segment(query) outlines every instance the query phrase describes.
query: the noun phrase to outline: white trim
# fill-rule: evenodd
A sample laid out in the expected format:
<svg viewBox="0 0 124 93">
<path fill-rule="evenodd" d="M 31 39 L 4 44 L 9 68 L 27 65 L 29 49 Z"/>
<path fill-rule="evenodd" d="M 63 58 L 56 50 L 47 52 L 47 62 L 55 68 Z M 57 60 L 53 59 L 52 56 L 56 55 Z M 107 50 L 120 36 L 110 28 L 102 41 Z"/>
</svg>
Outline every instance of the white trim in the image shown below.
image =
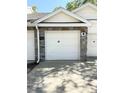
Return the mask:
<svg viewBox="0 0 124 93">
<path fill-rule="evenodd" d="M 89 23 L 88 24 L 82 23 L 63 23 L 65 24 L 59 23 L 39 23 L 41 24 L 36 24 L 40 27 L 73 27 L 71 26 L 75 27 L 79 27 L 84 26 L 88 27 L 92 25 Z M 27 27 L 35 27 L 35 24 L 28 24 Z"/>
<path fill-rule="evenodd" d="M 81 9 L 85 8 L 85 7 L 89 6 L 96 10 L 97 10 L 97 9 L 96 5 L 89 3 L 87 3 L 78 8 L 72 11 L 72 13 L 74 13 L 80 10 Z"/>
<path fill-rule="evenodd" d="M 38 23 L 43 21 L 57 14 L 58 13 L 63 12 L 68 15 L 75 18 L 76 19 L 81 21 L 82 22 L 88 23 L 89 22 L 85 19 L 81 17 L 70 12 L 63 8 L 61 8 L 59 9 L 54 12 L 47 15 L 46 16 L 35 21 L 34 24 L 38 24 Z"/>
<path fill-rule="evenodd" d="M 38 27 L 83 27 L 83 26 L 87 27 L 91 25 L 92 24 L 79 23 L 68 23 L 70 24 L 66 23 L 63 24 L 59 23 L 41 23 L 36 25 L 38 25 Z"/>
</svg>

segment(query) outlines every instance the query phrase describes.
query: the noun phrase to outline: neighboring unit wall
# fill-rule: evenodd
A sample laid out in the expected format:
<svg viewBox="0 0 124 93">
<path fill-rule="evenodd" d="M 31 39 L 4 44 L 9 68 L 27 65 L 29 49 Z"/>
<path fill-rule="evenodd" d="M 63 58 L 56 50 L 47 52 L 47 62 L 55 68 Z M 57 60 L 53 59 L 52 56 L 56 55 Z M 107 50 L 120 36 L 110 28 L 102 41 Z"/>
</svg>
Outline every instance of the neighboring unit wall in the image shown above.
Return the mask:
<svg viewBox="0 0 124 93">
<path fill-rule="evenodd" d="M 86 7 L 82 9 L 78 10 L 80 11 L 73 12 L 76 14 L 86 19 L 96 19 L 97 17 L 97 11 L 94 9 L 90 7 Z"/>
<path fill-rule="evenodd" d="M 89 23 L 90 21 L 91 25 L 91 26 L 88 27 L 88 30 L 87 41 L 88 39 L 87 44 L 87 56 L 97 56 L 97 12 L 96 7 L 89 4 L 90 5 L 87 5 L 83 7 L 83 6 L 78 9 L 73 11 L 73 13 L 74 13 L 82 17 L 83 18 L 87 19 Z"/>
<path fill-rule="evenodd" d="M 27 33 L 27 57 L 28 63 L 31 63 L 33 61 L 34 63 L 35 57 L 35 47 L 34 34 L 34 30 L 28 30 Z"/>
<path fill-rule="evenodd" d="M 93 20 L 88 21 L 92 24 L 91 25 L 88 29 L 88 36 L 87 49 L 87 56 L 97 56 L 97 23 L 96 22 L 98 21 L 94 20 Z"/>
</svg>

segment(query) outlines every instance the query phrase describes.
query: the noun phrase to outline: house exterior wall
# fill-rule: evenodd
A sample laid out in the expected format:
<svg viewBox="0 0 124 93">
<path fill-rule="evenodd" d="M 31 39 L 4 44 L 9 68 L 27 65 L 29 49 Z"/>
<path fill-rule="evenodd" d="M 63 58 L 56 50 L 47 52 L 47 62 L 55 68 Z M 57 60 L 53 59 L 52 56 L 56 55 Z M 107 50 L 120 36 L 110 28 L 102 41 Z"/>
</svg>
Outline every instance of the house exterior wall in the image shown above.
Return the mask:
<svg viewBox="0 0 124 93">
<path fill-rule="evenodd" d="M 90 6 L 85 6 L 87 7 L 83 7 L 82 9 L 78 9 L 80 10 L 73 12 L 76 14 L 88 20 L 89 23 L 90 21 L 91 26 L 88 27 L 87 43 L 87 56 L 91 57 L 92 56 L 97 56 L 97 13 L 96 9 L 95 9 Z"/>
<path fill-rule="evenodd" d="M 56 15 L 51 17 L 44 21 L 45 22 L 80 22 L 80 21 L 62 12 L 61 12 L 57 14 Z"/>
<path fill-rule="evenodd" d="M 97 21 L 95 20 L 89 20 L 89 21 L 91 24 L 92 25 L 88 27 L 88 32 L 87 41 L 88 39 L 87 44 L 87 56 L 92 57 L 90 56 L 95 56 L 96 58 L 97 54 Z"/>
<path fill-rule="evenodd" d="M 80 43 L 83 43 L 81 44 L 80 44 L 82 49 L 81 50 L 81 54 L 80 52 L 82 60 L 85 60 L 85 57 L 88 56 L 97 56 L 97 35 L 95 31 L 93 30 L 95 29 L 89 29 L 88 27 L 88 29 L 84 27 L 81 28 L 77 27 L 63 27 L 65 28 L 61 27 L 53 27 L 55 28 L 49 27 L 45 27 L 43 28 L 39 28 L 40 32 L 39 37 L 40 35 L 40 58 L 41 60 L 45 60 L 45 35 L 44 37 L 45 32 L 43 31 L 48 30 L 80 30 L 82 32 L 86 32 L 87 34 L 87 36 L 83 37 L 80 35 L 80 39 L 82 39 Z M 28 28 L 28 31 L 32 30 L 34 31 L 35 41 L 35 60 L 37 60 L 37 36 L 36 32 L 37 32 L 35 28 Z M 91 26 L 91 28 L 95 28 L 93 27 Z M 95 40 L 95 44 L 94 42 Z"/>
<path fill-rule="evenodd" d="M 95 56 L 96 58 L 97 54 L 97 35 L 94 33 L 90 33 L 89 35 L 88 33 L 87 40 L 88 40 L 87 43 L 87 56 L 90 57 Z"/>
<path fill-rule="evenodd" d="M 92 25 L 88 27 L 88 34 L 93 33 L 97 33 L 97 20 L 89 20 L 89 21 L 91 24 Z"/>
<path fill-rule="evenodd" d="M 87 27 L 72 27 L 74 26 L 68 27 L 70 26 L 64 27 L 57 27 L 59 26 L 53 27 L 47 27 L 49 26 L 43 27 L 39 27 L 39 32 L 40 30 L 39 34 L 40 40 L 39 44 L 40 42 L 40 60 L 43 61 L 45 60 L 45 31 L 47 31 L 54 30 L 52 31 L 59 30 L 63 31 L 66 30 L 70 31 L 75 30 L 79 30 L 80 32 L 80 59 L 81 61 L 85 61 L 86 60 L 86 56 L 97 56 L 97 27 L 96 10 L 91 7 L 85 7 L 82 9 L 79 10 L 74 13 L 80 16 L 82 16 L 82 18 L 88 19 L 86 20 L 92 24 L 87 28 Z M 62 12 L 61 12 L 57 14 L 49 18 L 48 18 L 42 22 L 51 22 L 51 24 L 55 22 L 61 22 L 59 23 L 64 22 L 62 23 L 71 22 L 69 23 L 74 22 L 80 22 L 79 20 Z M 35 60 L 39 59 L 37 57 L 38 51 L 37 46 L 38 48 L 37 43 L 37 35 L 36 31 L 37 32 L 35 28 L 30 28 L 32 27 L 28 28 L 28 30 L 34 30 L 34 37 L 35 47 L 34 45 L 35 53 Z M 85 35 L 82 35 L 82 33 L 85 33 Z"/>
<path fill-rule="evenodd" d="M 35 38 L 34 34 L 34 30 L 28 30 L 27 33 L 27 60 L 31 60 L 27 62 L 30 63 L 35 60 L 35 39 L 33 38 Z"/>
<path fill-rule="evenodd" d="M 34 60 L 31 60 L 27 58 L 29 64 L 30 63 L 31 63 L 38 59 L 37 57 L 38 57 L 37 53 L 38 55 L 37 50 L 38 52 L 37 45 L 37 33 L 36 28 L 32 27 L 27 27 L 27 36 L 29 34 L 28 31 L 33 31 L 34 33 L 34 39 L 32 39 L 34 42 L 33 50 L 35 55 L 34 56 Z M 28 47 L 27 45 L 27 50 L 30 49 L 28 50 L 32 51 L 31 47 L 33 46 L 29 47 L 31 46 Z M 27 39 L 27 44 L 28 42 L 28 37 Z M 27 54 L 27 56 L 28 56 L 28 55 Z"/>
<path fill-rule="evenodd" d="M 86 19 L 96 19 L 97 17 L 97 11 L 94 9 L 90 7 L 86 7 L 82 9 L 78 10 L 80 11 L 73 12 L 76 14 Z"/>
</svg>

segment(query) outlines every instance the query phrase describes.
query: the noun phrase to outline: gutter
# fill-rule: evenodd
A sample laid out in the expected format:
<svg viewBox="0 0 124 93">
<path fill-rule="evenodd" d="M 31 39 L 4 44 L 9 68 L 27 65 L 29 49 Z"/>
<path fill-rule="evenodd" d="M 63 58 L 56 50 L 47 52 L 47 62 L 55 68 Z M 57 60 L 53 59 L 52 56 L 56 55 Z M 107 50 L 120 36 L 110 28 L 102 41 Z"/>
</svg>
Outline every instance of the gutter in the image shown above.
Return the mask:
<svg viewBox="0 0 124 93">
<path fill-rule="evenodd" d="M 37 25 L 34 27 L 36 27 L 37 33 L 37 44 L 38 48 L 37 46 L 38 50 L 37 52 L 38 54 L 38 58 L 36 63 L 39 63 L 40 59 L 40 50 L 39 37 L 39 30 Z"/>
</svg>

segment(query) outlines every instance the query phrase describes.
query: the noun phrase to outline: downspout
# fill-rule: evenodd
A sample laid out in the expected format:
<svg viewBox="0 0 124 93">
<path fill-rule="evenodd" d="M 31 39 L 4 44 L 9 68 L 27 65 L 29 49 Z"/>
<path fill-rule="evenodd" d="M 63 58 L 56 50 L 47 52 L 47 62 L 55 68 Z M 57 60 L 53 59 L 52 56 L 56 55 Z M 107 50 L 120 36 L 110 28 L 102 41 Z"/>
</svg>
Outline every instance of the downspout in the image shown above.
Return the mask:
<svg viewBox="0 0 124 93">
<path fill-rule="evenodd" d="M 36 62 L 37 63 L 39 63 L 40 59 L 40 50 L 39 37 L 39 30 L 37 25 L 36 24 L 37 36 L 37 44 L 38 52 L 37 50 L 38 55 L 37 53 L 38 57 L 38 58 Z"/>
</svg>

